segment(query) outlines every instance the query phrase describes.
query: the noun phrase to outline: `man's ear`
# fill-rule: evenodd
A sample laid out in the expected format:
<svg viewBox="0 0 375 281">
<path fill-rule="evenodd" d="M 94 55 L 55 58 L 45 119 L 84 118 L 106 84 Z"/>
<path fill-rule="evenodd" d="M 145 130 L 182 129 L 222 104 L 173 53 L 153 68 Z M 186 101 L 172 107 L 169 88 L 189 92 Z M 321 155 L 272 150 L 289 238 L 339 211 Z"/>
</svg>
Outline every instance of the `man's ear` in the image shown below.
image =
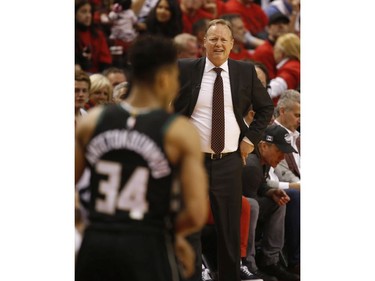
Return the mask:
<svg viewBox="0 0 375 281">
<path fill-rule="evenodd" d="M 285 107 L 280 107 L 279 109 L 279 113 L 280 115 L 285 113 Z"/>
</svg>

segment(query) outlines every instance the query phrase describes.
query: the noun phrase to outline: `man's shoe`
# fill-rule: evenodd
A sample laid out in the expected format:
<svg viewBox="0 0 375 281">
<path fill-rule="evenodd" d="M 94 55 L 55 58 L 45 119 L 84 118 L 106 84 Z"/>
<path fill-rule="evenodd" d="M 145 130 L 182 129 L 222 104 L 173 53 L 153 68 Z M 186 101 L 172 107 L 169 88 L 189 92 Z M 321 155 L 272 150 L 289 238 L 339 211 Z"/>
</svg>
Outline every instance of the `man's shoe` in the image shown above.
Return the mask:
<svg viewBox="0 0 375 281">
<path fill-rule="evenodd" d="M 265 281 L 279 281 L 276 277 L 269 275 L 265 273 L 258 269 L 257 271 L 254 271 L 254 274 Z"/>
<path fill-rule="evenodd" d="M 300 276 L 296 274 L 290 272 L 285 269 L 280 263 L 276 263 L 276 264 L 269 265 L 261 268 L 261 270 L 267 274 L 274 276 L 279 279 L 283 281 L 298 281 L 300 280 Z"/>
<path fill-rule="evenodd" d="M 240 265 L 240 275 L 241 281 L 264 281 L 264 280 L 260 278 L 256 275 L 251 273 L 247 267 L 248 266 Z"/>
</svg>

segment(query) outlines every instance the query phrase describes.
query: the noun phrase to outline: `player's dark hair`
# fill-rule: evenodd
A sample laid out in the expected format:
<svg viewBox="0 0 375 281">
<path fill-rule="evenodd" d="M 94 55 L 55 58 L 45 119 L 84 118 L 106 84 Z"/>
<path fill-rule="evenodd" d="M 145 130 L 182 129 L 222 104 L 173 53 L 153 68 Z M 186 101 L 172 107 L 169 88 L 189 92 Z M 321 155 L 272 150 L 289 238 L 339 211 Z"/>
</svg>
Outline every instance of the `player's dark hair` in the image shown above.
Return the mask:
<svg viewBox="0 0 375 281">
<path fill-rule="evenodd" d="M 137 38 L 133 43 L 129 50 L 129 59 L 132 75 L 132 80 L 152 84 L 158 70 L 163 67 L 176 63 L 177 59 L 177 51 L 172 39 L 150 35 L 144 35 Z"/>
</svg>

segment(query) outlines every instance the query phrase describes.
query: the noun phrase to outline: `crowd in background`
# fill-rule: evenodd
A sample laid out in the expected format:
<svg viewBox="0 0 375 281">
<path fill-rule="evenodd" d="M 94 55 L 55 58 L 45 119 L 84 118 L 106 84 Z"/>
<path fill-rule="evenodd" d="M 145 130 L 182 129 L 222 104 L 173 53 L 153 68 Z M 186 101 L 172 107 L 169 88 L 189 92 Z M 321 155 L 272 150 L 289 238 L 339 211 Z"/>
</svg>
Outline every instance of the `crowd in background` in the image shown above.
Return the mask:
<svg viewBox="0 0 375 281">
<path fill-rule="evenodd" d="M 290 89 L 299 90 L 300 78 L 300 7 L 299 0 L 198 0 L 120 0 L 89 0 L 85 1 L 77 0 L 75 6 L 75 66 L 89 74 L 101 74 L 92 76 L 94 85 L 100 85 L 102 90 L 105 84 L 110 84 L 102 94 L 108 97 L 101 97 L 97 87 L 93 87 L 90 94 L 90 102 L 84 107 L 88 109 L 96 103 L 112 102 L 114 87 L 119 83 L 128 81 L 130 73 L 127 61 L 127 50 L 134 39 L 145 34 L 159 35 L 173 39 L 177 45 L 180 58 L 197 58 L 205 55 L 203 39 L 208 22 L 215 18 L 224 18 L 232 24 L 235 43 L 230 55 L 231 59 L 259 62 L 265 65 L 269 77 L 268 90 L 276 105 L 277 100 L 283 91 Z M 113 72 L 118 73 L 116 82 L 109 83 L 106 78 L 110 75 L 114 76 Z"/>
</svg>

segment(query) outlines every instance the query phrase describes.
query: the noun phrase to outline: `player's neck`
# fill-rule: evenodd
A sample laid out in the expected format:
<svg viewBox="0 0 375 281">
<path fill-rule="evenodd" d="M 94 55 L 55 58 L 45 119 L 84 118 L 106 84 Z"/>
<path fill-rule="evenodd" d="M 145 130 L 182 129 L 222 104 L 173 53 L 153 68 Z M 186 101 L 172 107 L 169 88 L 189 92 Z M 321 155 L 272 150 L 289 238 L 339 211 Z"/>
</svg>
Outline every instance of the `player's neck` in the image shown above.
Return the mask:
<svg viewBox="0 0 375 281">
<path fill-rule="evenodd" d="M 153 109 L 160 108 L 162 107 L 161 103 L 154 94 L 151 89 L 147 88 L 139 87 L 134 87 L 129 94 L 129 96 L 126 100 L 126 104 L 127 103 L 131 106 L 136 108 Z"/>
</svg>

